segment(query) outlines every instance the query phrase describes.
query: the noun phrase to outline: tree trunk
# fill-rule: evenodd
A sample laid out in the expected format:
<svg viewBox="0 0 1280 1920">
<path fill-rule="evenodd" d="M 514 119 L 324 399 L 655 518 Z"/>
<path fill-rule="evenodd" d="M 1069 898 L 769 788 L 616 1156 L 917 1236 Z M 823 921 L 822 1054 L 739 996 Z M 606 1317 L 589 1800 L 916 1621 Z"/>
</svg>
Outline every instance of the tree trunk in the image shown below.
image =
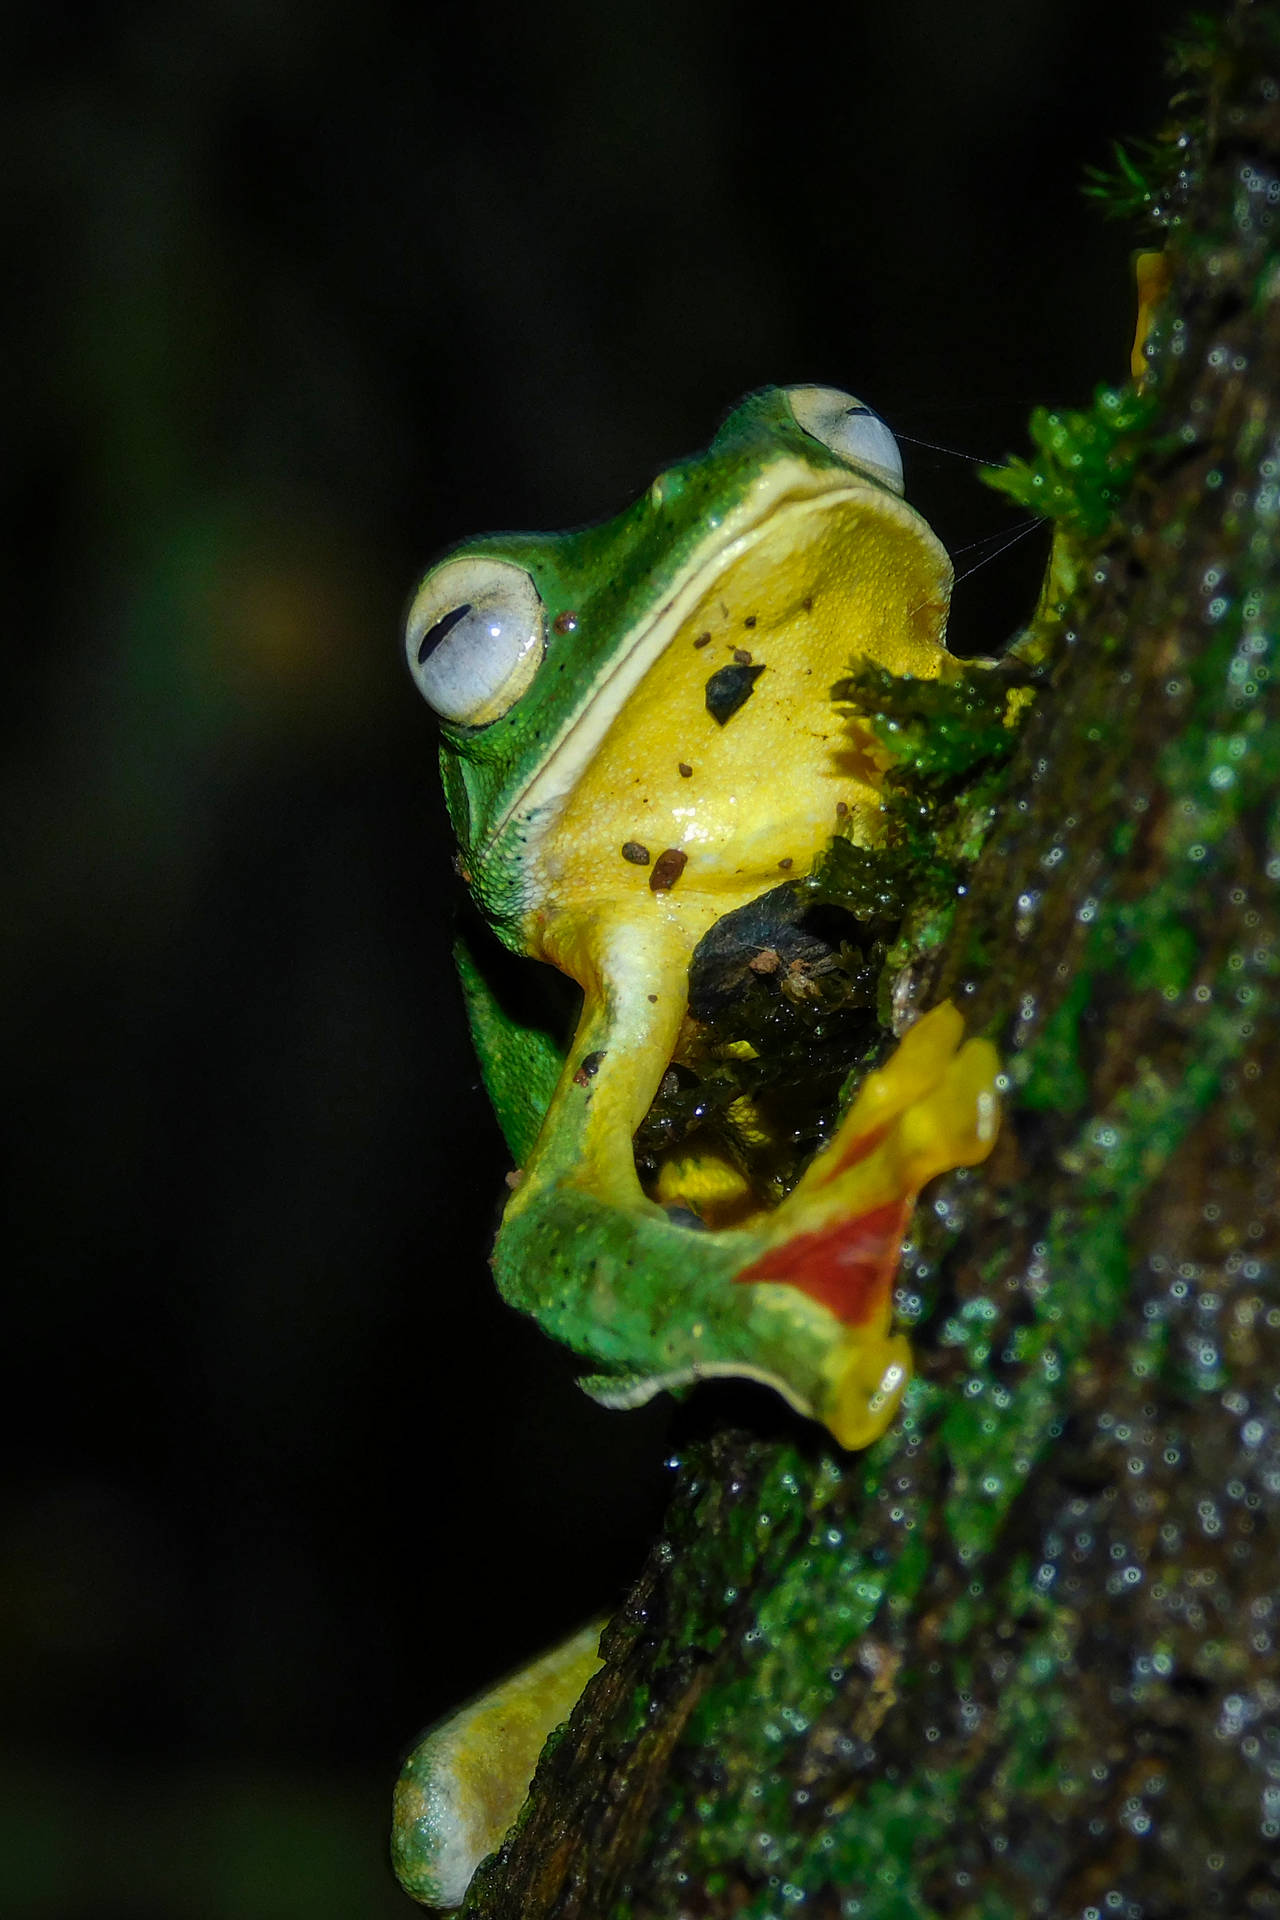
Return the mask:
<svg viewBox="0 0 1280 1920">
<path fill-rule="evenodd" d="M 945 943 L 912 979 L 920 1005 L 947 995 L 999 1046 L 1010 1079 L 1001 1138 L 987 1168 L 950 1177 L 925 1195 L 904 1270 L 918 1377 L 905 1417 L 866 1455 L 842 1455 L 809 1430 L 782 1441 L 725 1433 L 686 1457 L 661 1541 L 603 1645 L 608 1663 L 544 1758 L 519 1828 L 473 1883 L 466 1913 L 489 1920 L 805 1916 L 926 1917 L 1280 1915 L 1280 1303 L 1276 1188 L 1280 1109 L 1280 662 L 1280 68 L 1275 11 L 1246 3 L 1184 55 L 1181 134 L 1150 160 L 1173 276 L 1154 339 L 1149 397 L 1102 396 L 1092 415 L 1039 420 L 1040 453 L 1015 484 L 1058 516 L 1072 592 L 1038 616 L 1036 643 L 1050 663 Z"/>
</svg>

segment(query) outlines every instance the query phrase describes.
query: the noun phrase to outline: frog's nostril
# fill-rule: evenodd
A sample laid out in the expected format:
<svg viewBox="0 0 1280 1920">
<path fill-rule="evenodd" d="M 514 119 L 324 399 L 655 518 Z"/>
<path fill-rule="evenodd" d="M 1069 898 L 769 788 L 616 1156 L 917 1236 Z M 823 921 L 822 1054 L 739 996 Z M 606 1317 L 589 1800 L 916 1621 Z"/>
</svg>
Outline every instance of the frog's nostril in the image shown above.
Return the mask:
<svg viewBox="0 0 1280 1920">
<path fill-rule="evenodd" d="M 670 504 L 683 494 L 686 482 L 685 476 L 678 466 L 661 472 L 653 481 L 649 490 L 649 501 L 655 508 Z"/>
</svg>

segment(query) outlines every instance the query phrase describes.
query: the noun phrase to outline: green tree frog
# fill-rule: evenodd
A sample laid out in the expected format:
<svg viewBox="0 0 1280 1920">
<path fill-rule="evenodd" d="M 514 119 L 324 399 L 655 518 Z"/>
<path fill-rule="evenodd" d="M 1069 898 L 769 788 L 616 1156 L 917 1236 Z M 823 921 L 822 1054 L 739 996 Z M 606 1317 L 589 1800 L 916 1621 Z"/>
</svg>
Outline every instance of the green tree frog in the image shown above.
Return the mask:
<svg viewBox="0 0 1280 1920">
<path fill-rule="evenodd" d="M 952 568 L 941 543 L 904 497 L 900 452 L 882 419 L 848 394 L 819 385 L 759 391 L 732 411 L 706 451 L 663 470 L 640 499 L 607 524 L 559 535 L 499 535 L 467 542 L 430 569 L 413 598 L 404 635 L 410 671 L 440 723 L 443 778 L 465 883 L 502 942 L 568 973 L 584 994 L 577 1034 L 563 1060 L 541 1031 L 510 1018 L 464 960 L 471 1019 L 500 1118 L 519 1163 L 492 1259 L 501 1293 L 590 1363 L 586 1389 L 605 1404 L 626 1405 L 709 1375 L 740 1375 L 768 1383 L 850 1449 L 868 1445 L 889 1423 L 909 1375 L 908 1343 L 892 1327 L 892 1284 L 906 1222 L 918 1188 L 938 1172 L 984 1159 L 996 1132 L 995 1055 L 945 1002 L 912 1025 L 780 1205 L 714 1150 L 674 1152 L 646 1187 L 638 1173 L 632 1140 L 673 1057 L 686 1016 L 690 961 L 720 919 L 809 868 L 837 828 L 874 845 L 885 753 L 870 729 L 833 708 L 830 688 L 858 656 L 905 676 L 942 673 Z"/>
</svg>

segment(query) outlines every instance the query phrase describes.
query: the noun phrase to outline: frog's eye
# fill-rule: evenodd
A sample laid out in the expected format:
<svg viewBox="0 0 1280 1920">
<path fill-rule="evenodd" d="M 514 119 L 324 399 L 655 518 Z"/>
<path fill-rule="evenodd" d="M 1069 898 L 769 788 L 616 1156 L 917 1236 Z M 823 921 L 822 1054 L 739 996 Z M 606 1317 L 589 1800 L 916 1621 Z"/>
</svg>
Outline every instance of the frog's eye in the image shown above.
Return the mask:
<svg viewBox="0 0 1280 1920">
<path fill-rule="evenodd" d="M 543 605 L 531 576 L 518 564 L 494 559 L 465 558 L 443 564 L 427 577 L 414 600 L 407 619 L 405 641 L 408 663 L 418 688 L 434 711 L 444 720 L 480 728 L 504 716 L 529 687 L 544 656 L 545 632 Z"/>
<path fill-rule="evenodd" d="M 852 396 L 838 389 L 815 386 L 798 386 L 786 390 L 792 413 L 798 424 L 842 460 L 863 471 L 899 495 L 904 491 L 902 458 L 896 440 L 879 415 Z"/>
</svg>

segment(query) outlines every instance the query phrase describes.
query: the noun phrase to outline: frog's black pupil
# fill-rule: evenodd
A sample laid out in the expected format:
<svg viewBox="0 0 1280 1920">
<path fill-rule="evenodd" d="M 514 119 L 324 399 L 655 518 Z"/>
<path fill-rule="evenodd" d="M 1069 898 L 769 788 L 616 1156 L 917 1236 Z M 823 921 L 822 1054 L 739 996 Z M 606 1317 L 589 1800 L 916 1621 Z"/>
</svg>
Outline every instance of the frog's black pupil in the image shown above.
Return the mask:
<svg viewBox="0 0 1280 1920">
<path fill-rule="evenodd" d="M 870 415 L 871 411 L 867 406 L 860 404 L 855 404 L 846 409 L 846 417 L 855 416 L 866 416 Z"/>
<path fill-rule="evenodd" d="M 457 623 L 472 610 L 471 603 L 463 603 L 445 615 L 425 632 L 418 646 L 417 653 L 417 662 L 420 667 L 424 665 L 429 657 Z"/>
</svg>

